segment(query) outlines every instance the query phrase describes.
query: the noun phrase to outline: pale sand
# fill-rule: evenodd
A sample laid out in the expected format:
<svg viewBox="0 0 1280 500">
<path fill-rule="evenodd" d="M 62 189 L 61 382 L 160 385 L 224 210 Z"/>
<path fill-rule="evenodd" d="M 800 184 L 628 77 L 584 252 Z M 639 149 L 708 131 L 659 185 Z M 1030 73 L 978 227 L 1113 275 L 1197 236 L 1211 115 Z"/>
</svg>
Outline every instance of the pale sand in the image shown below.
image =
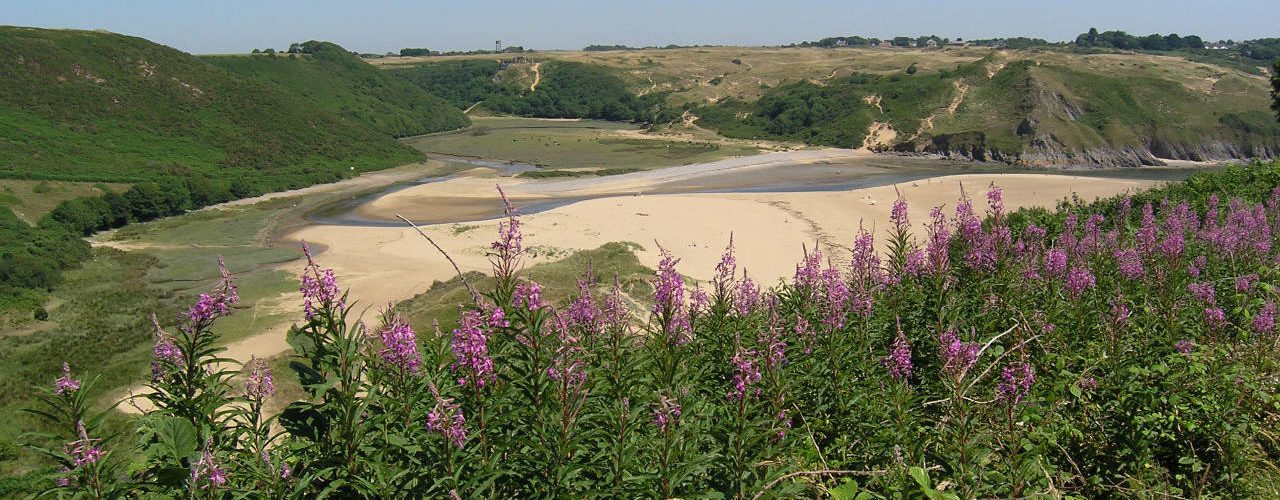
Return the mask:
<svg viewBox="0 0 1280 500">
<path fill-rule="evenodd" d="M 773 284 L 792 275 L 805 247 L 812 249 L 816 240 L 838 265 L 847 262 L 848 248 L 860 225 L 875 230 L 882 244 L 887 233 L 889 212 L 899 190 L 910 205 L 913 229 L 920 234 L 930 207 L 943 205 L 950 216 L 962 184 L 979 211 L 984 210 L 986 186 L 995 183 L 1004 189 L 1007 210 L 1028 206 L 1050 206 L 1074 193 L 1087 200 L 1149 187 L 1158 181 L 1033 174 L 975 174 L 933 178 L 891 186 L 832 192 L 625 195 L 587 200 L 522 217 L 525 246 L 544 250 L 541 256 L 526 258 L 526 265 L 556 260 L 573 250 L 592 249 L 613 241 L 637 242 L 645 248 L 636 254 L 643 264 L 655 268 L 660 257 L 656 241 L 681 260 L 677 270 L 696 280 L 709 279 L 732 232 L 738 261 L 758 282 Z M 344 289 L 357 301 L 356 313 L 373 320 L 379 307 L 413 297 L 437 281 L 449 280 L 456 274 L 448 262 L 411 228 L 310 225 L 288 235 L 288 239 L 308 241 L 326 247 L 316 258 L 322 267 L 333 267 Z M 508 178 L 492 179 L 465 177 L 413 187 L 380 198 L 363 207 L 365 214 L 387 216 L 425 210 L 450 210 L 438 205 L 453 200 L 498 204 L 494 183 L 499 181 L 513 198 L 524 200 L 634 191 L 673 179 L 665 168 L 642 179 L 583 179 L 550 183 Z M 490 271 L 486 250 L 495 238 L 499 219 L 468 223 L 427 225 L 421 228 L 449 253 L 464 271 Z M 223 356 L 239 360 L 274 357 L 290 350 L 285 340 L 286 324 L 230 344 Z M 269 306 L 300 309 L 301 296 L 294 292 L 280 297 Z M 703 166 L 683 173 L 694 177 L 719 168 Z M 301 262 L 285 265 L 288 272 L 301 272 Z M 819 152 L 806 152 L 816 162 L 825 157 Z"/>
<path fill-rule="evenodd" d="M 587 200 L 522 217 L 526 245 L 568 250 L 592 249 L 610 241 L 633 241 L 645 247 L 637 256 L 647 266 L 655 266 L 660 257 L 655 240 L 682 260 L 679 271 L 697 280 L 707 280 L 733 232 L 739 263 L 757 279 L 770 284 L 792 273 L 805 245 L 811 248 L 816 240 L 841 259 L 860 224 L 877 230 L 879 240 L 884 238 L 895 193 L 895 185 L 839 192 L 685 194 L 620 196 Z M 435 281 L 453 278 L 453 269 L 427 242 L 409 228 L 309 226 L 289 236 L 325 245 L 329 249 L 318 257 L 322 265 L 334 268 L 340 278 L 364 304 L 382 304 L 409 298 Z M 1087 200 L 1148 187 L 1156 181 L 1031 174 L 972 174 L 926 179 L 896 186 L 912 208 L 913 227 L 920 230 L 931 206 L 946 205 L 950 214 L 962 182 L 979 211 L 986 209 L 985 188 L 993 182 L 1004 188 L 1007 210 L 1028 206 L 1050 206 L 1073 192 Z M 406 189 L 371 202 L 365 210 L 387 216 L 425 210 L 449 199 L 498 202 L 492 179 L 459 179 Z M 422 227 L 466 271 L 489 271 L 485 250 L 496 235 L 498 219 L 458 225 L 439 224 Z M 537 199 L 544 184 L 502 179 L 503 188 L 516 199 Z M 561 251 L 554 256 L 528 259 L 530 265 L 564 256 Z M 590 190 L 575 187 L 574 194 L 582 195 Z M 615 193 L 613 186 L 602 184 L 599 188 Z"/>
</svg>

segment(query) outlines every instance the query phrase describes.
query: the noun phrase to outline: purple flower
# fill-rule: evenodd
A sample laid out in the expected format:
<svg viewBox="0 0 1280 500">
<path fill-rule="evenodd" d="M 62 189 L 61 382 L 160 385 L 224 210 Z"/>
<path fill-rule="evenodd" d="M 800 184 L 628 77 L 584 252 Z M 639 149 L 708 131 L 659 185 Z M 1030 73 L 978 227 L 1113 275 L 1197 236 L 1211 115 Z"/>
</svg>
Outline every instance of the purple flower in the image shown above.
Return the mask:
<svg viewBox="0 0 1280 500">
<path fill-rule="evenodd" d="M 868 232 L 860 228 L 859 233 L 854 241 L 851 264 L 851 273 L 850 280 L 853 286 L 854 302 L 854 309 L 865 314 L 870 314 L 871 297 L 875 289 L 883 281 L 881 263 L 874 246 L 874 237 Z"/>
<path fill-rule="evenodd" d="M 300 289 L 304 299 L 304 312 L 307 320 L 312 320 L 318 310 L 333 307 L 339 310 L 343 309 L 345 306 L 337 279 L 332 269 L 320 269 L 314 260 L 308 244 L 303 240 L 302 248 L 307 260 L 301 279 Z"/>
<path fill-rule="evenodd" d="M 850 292 L 838 269 L 829 267 L 822 272 L 820 277 L 823 287 L 823 299 L 822 306 L 824 315 L 823 322 L 831 332 L 843 327 L 850 305 Z M 869 295 L 865 303 L 853 306 L 860 312 L 869 313 L 871 305 Z"/>
<path fill-rule="evenodd" d="M 656 275 L 653 280 L 654 294 L 654 303 L 652 312 L 658 319 L 669 344 L 673 346 L 680 346 L 692 341 L 691 332 L 690 315 L 685 303 L 685 292 L 683 278 L 674 268 L 680 260 L 675 258 L 665 249 L 661 249 L 661 257 Z"/>
<path fill-rule="evenodd" d="M 238 292 L 229 272 L 226 267 L 223 258 L 219 255 L 218 262 L 220 281 L 210 293 L 201 294 L 196 304 L 188 310 L 187 316 L 192 324 L 201 324 L 209 322 L 218 317 L 231 314 L 231 306 L 238 302 Z"/>
<path fill-rule="evenodd" d="M 603 310 L 604 324 L 610 329 L 624 329 L 630 314 L 628 307 L 622 298 L 621 286 L 616 276 L 614 284 L 609 293 L 605 298 Z"/>
<path fill-rule="evenodd" d="M 1013 405 L 1019 404 L 1029 392 L 1035 378 L 1034 369 L 1028 362 L 1016 362 L 1004 368 L 1001 375 L 1002 380 L 997 385 L 997 391 L 999 399 Z"/>
<path fill-rule="evenodd" d="M 1255 316 L 1252 322 L 1253 331 L 1260 335 L 1268 335 L 1274 332 L 1277 309 L 1276 303 L 1270 300 L 1266 302 Z"/>
<path fill-rule="evenodd" d="M 491 244 L 491 248 L 501 257 L 513 257 L 519 255 L 523 250 L 522 242 L 523 238 L 520 229 L 520 221 L 516 210 L 509 200 L 500 186 L 496 186 L 504 205 L 507 221 L 499 223 L 499 239 Z"/>
<path fill-rule="evenodd" d="M 667 432 L 671 427 L 679 425 L 680 418 L 682 409 L 680 404 L 675 399 L 662 395 L 652 414 L 652 423 L 658 428 L 660 432 Z"/>
<path fill-rule="evenodd" d="M 1098 381 L 1093 377 L 1085 377 L 1080 380 L 1077 385 L 1080 389 L 1087 390 L 1092 390 L 1096 389 L 1099 385 Z"/>
<path fill-rule="evenodd" d="M 1143 206 L 1142 213 L 1142 218 L 1137 232 L 1135 236 L 1135 243 L 1139 251 L 1145 255 L 1148 255 L 1155 250 L 1158 236 L 1158 229 L 1156 224 L 1153 206 L 1150 202 Z"/>
<path fill-rule="evenodd" d="M 542 288 L 538 283 L 530 281 L 530 282 L 517 284 L 514 292 L 513 301 L 513 305 L 517 307 L 523 307 L 530 311 L 535 311 L 545 307 L 541 296 Z"/>
<path fill-rule="evenodd" d="M 1066 270 L 1067 264 L 1067 256 L 1066 252 L 1059 248 L 1055 247 L 1050 249 L 1045 255 L 1043 268 L 1048 276 L 1060 276 Z"/>
<path fill-rule="evenodd" d="M 909 341 L 900 328 L 899 329 L 896 338 L 888 355 L 881 360 L 882 365 L 887 368 L 890 376 L 895 380 L 906 381 L 910 378 L 913 368 L 911 347 Z"/>
<path fill-rule="evenodd" d="M 217 464 L 214 456 L 211 451 L 212 445 L 212 439 L 207 439 L 200 459 L 191 467 L 190 476 L 192 484 L 198 486 L 202 489 L 216 488 L 225 484 L 227 480 L 226 473 Z"/>
<path fill-rule="evenodd" d="M 384 325 L 379 334 L 382 346 L 379 352 L 380 358 L 390 365 L 411 373 L 417 373 L 420 368 L 422 361 L 418 348 L 416 334 L 407 322 L 397 316 L 392 318 L 388 324 Z"/>
<path fill-rule="evenodd" d="M 1258 274 L 1249 274 L 1238 277 L 1235 281 L 1235 288 L 1238 293 L 1247 293 L 1251 290 L 1254 283 L 1258 281 Z"/>
<path fill-rule="evenodd" d="M 64 453 L 71 457 L 74 469 L 78 469 L 85 466 L 97 463 L 103 456 L 103 449 L 95 444 L 99 440 L 89 438 L 83 421 L 77 421 L 77 434 L 79 439 L 64 446 Z"/>
<path fill-rule="evenodd" d="M 1112 301 L 1111 309 L 1112 315 L 1112 324 L 1117 328 L 1123 328 L 1127 326 L 1131 313 L 1131 312 L 1120 296 Z"/>
<path fill-rule="evenodd" d="M 959 381 L 976 362 L 980 347 L 978 343 L 962 342 L 954 331 L 948 330 L 939 335 L 938 340 L 940 345 L 939 350 L 943 363 L 943 371 L 954 380 Z"/>
<path fill-rule="evenodd" d="M 72 377 L 70 368 L 68 363 L 64 362 L 62 366 L 62 376 L 54 381 L 54 392 L 59 395 L 70 394 L 77 392 L 81 386 L 80 382 Z"/>
<path fill-rule="evenodd" d="M 754 395 L 759 395 L 761 389 L 750 387 L 760 381 L 762 377 L 760 370 L 755 361 L 757 354 L 755 350 L 748 350 L 739 345 L 731 361 L 734 366 L 734 373 L 732 381 L 733 388 L 725 396 L 730 400 L 741 400 L 750 393 Z"/>
<path fill-rule="evenodd" d="M 1194 282 L 1187 285 L 1188 292 L 1205 304 L 1216 304 L 1214 286 L 1211 282 L 1197 283 Z"/>
<path fill-rule="evenodd" d="M 737 283 L 736 289 L 734 295 L 734 307 L 735 311 L 741 318 L 749 315 L 761 304 L 760 291 L 756 283 L 744 274 L 743 278 Z"/>
<path fill-rule="evenodd" d="M 459 404 L 455 403 L 453 398 L 442 397 L 434 383 L 429 383 L 429 388 L 436 402 L 432 410 L 428 412 L 426 426 L 429 431 L 438 433 L 445 438 L 447 443 L 457 449 L 461 449 L 467 438 L 467 434 L 465 426 L 466 420 Z"/>
<path fill-rule="evenodd" d="M 597 333 L 604 314 L 593 299 L 591 293 L 591 287 L 593 280 L 589 275 L 578 280 L 578 295 L 569 305 L 567 311 L 567 327 L 573 327 L 588 333 Z"/>
<path fill-rule="evenodd" d="M 733 236 L 731 232 L 729 243 L 724 252 L 719 263 L 715 267 L 715 275 L 713 282 L 718 296 L 722 297 L 728 290 L 730 283 L 735 279 L 737 266 L 734 254 Z"/>
<path fill-rule="evenodd" d="M 1183 354 L 1189 354 L 1194 351 L 1195 346 L 1194 342 L 1188 339 L 1183 339 L 1176 342 L 1174 346 L 1175 350 Z"/>
<path fill-rule="evenodd" d="M 273 375 L 271 371 L 270 367 L 266 361 L 252 356 L 250 361 L 247 365 L 249 372 L 245 384 L 245 392 L 248 397 L 258 401 L 262 401 L 271 397 L 275 392 Z"/>
<path fill-rule="evenodd" d="M 1211 331 L 1216 331 L 1225 326 L 1226 325 L 1225 312 L 1224 310 L 1218 307 L 1208 307 L 1204 309 L 1203 314 L 1206 324 Z"/>
<path fill-rule="evenodd" d="M 945 217 L 940 206 L 932 208 L 930 213 L 931 221 L 927 228 L 928 242 L 926 248 L 928 259 L 928 271 L 934 275 L 945 275 L 949 269 L 950 261 L 950 247 L 952 235 L 947 226 Z"/>
<path fill-rule="evenodd" d="M 806 254 L 802 265 L 797 265 L 793 281 L 793 285 L 796 289 L 809 294 L 810 297 L 816 297 L 819 291 L 819 285 L 821 281 L 821 267 L 822 255 L 821 250 L 815 247 L 814 251 Z"/>
<path fill-rule="evenodd" d="M 583 357 L 585 350 L 582 346 L 580 337 L 575 332 L 571 317 L 572 311 L 557 315 L 554 320 L 558 341 L 552 363 L 547 369 L 548 376 L 553 380 L 562 383 L 560 388 L 568 395 L 582 395 L 581 390 L 586 380 L 587 374 L 584 368 L 585 364 Z"/>
<path fill-rule="evenodd" d="M 1135 280 L 1142 278 L 1145 272 L 1142 259 L 1137 249 L 1126 249 L 1122 250 L 1118 250 L 1113 254 L 1116 261 L 1117 268 L 1122 276 L 1128 279 Z"/>
<path fill-rule="evenodd" d="M 162 362 L 167 362 L 175 365 L 182 366 L 184 362 L 183 354 L 174 341 L 173 337 L 163 330 L 160 326 L 154 312 L 151 319 L 155 332 L 156 339 L 153 348 L 153 353 L 156 360 Z"/>
<path fill-rule="evenodd" d="M 993 216 L 997 218 L 1004 213 L 1003 192 L 1001 188 L 992 183 L 989 187 L 987 194 L 989 213 Z"/>
<path fill-rule="evenodd" d="M 1067 281 L 1065 286 L 1073 300 L 1078 299 L 1084 291 L 1092 288 L 1096 285 L 1096 280 L 1093 274 L 1088 267 L 1082 266 L 1073 266 L 1068 273 Z"/>
<path fill-rule="evenodd" d="M 766 328 L 761 329 L 758 340 L 759 344 L 765 349 L 763 360 L 765 364 L 765 368 L 769 370 L 779 369 L 786 361 L 786 343 L 782 338 L 776 324 L 776 321 L 771 320 L 770 325 Z"/>
<path fill-rule="evenodd" d="M 904 271 L 906 275 L 913 277 L 918 277 L 925 271 L 928 265 L 927 259 L 924 251 L 920 249 L 915 249 L 907 254 L 906 262 Z"/>
<path fill-rule="evenodd" d="M 897 234 L 904 234 L 909 230 L 908 205 L 905 199 L 899 194 L 898 198 L 894 202 L 891 211 L 891 222 L 894 226 L 895 230 Z"/>
<path fill-rule="evenodd" d="M 494 369 L 492 360 L 489 356 L 487 346 L 488 334 L 483 327 L 481 313 L 472 308 L 463 312 L 460 318 L 458 327 L 453 330 L 452 345 L 452 350 L 455 360 L 452 366 L 453 371 L 463 371 L 463 376 L 458 379 L 459 385 L 465 386 L 472 384 L 478 389 L 494 378 Z"/>
</svg>

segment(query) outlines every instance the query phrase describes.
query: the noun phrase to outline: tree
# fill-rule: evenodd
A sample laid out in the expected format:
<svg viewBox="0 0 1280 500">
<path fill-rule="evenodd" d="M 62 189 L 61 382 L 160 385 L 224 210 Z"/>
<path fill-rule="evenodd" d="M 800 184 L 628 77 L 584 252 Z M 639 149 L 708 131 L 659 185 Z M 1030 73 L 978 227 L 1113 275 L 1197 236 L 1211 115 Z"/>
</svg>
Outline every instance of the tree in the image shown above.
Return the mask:
<svg viewBox="0 0 1280 500">
<path fill-rule="evenodd" d="M 1271 82 L 1272 84 L 1272 96 L 1273 102 L 1271 107 L 1277 114 L 1277 120 L 1280 121 L 1280 60 L 1277 60 L 1273 67 Z"/>
</svg>

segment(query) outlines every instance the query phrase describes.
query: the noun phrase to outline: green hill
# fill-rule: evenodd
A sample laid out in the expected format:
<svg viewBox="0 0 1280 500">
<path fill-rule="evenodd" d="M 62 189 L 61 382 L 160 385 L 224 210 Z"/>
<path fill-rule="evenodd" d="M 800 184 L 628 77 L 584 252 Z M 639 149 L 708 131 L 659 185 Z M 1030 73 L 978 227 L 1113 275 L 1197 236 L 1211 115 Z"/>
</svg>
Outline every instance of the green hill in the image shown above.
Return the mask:
<svg viewBox="0 0 1280 500">
<path fill-rule="evenodd" d="M 1216 160 L 1280 155 L 1280 128 L 1267 108 L 1262 79 L 1226 71 L 1208 77 L 1202 87 L 1190 86 L 1165 72 L 1146 69 L 1140 60 L 1103 71 L 1088 65 L 1074 65 L 1029 58 L 998 63 L 988 58 L 947 71 L 887 75 L 857 75 L 829 80 L 823 86 L 806 80 L 772 89 L 753 103 L 731 99 L 695 110 L 704 125 L 736 137 L 765 137 L 844 147 L 867 145 L 904 152 L 925 152 L 965 158 L 1044 166 L 1082 164 L 1125 166 L 1159 164 L 1161 159 Z M 867 139 L 872 128 L 888 126 L 895 133 Z"/>
<path fill-rule="evenodd" d="M 666 98 L 665 94 L 637 95 L 631 91 L 615 69 L 599 65 L 565 61 L 534 63 L 522 59 L 517 64 L 482 60 L 453 60 L 396 69 L 392 73 L 430 92 L 444 96 L 457 106 L 463 107 L 478 103 L 492 111 L 520 116 L 550 118 L 586 118 L 622 121 L 651 122 L 658 107 Z"/>
<path fill-rule="evenodd" d="M 1042 166 L 1077 165 L 1128 166 L 1160 163 L 1162 159 L 1217 160 L 1280 155 L 1280 126 L 1271 115 L 1268 80 L 1253 70 L 1187 55 L 1042 49 L 1009 50 L 977 47 L 935 49 L 727 47 L 593 51 L 538 52 L 544 83 L 555 64 L 578 63 L 598 70 L 580 75 L 609 75 L 631 94 L 631 100 L 656 99 L 666 109 L 653 114 L 658 122 L 670 122 L 673 128 L 706 127 L 729 137 L 772 139 L 851 148 L 864 147 Z M 443 88 L 479 91 L 499 79 L 527 89 L 534 74 L 482 64 L 481 56 L 435 56 L 415 58 L 387 58 L 376 63 L 410 79 L 430 77 L 428 83 Z M 604 80 L 580 78 L 566 83 L 600 87 Z M 535 92 L 523 92 L 525 101 L 544 91 L 542 83 Z"/>
<path fill-rule="evenodd" d="M 310 41 L 302 44 L 300 57 L 291 55 L 217 56 L 202 57 L 203 60 L 242 76 L 271 83 L 288 93 L 306 100 L 343 118 L 366 124 L 381 132 L 396 137 L 419 135 L 465 127 L 470 123 L 463 114 L 443 99 L 430 94 L 410 82 L 392 76 L 369 65 L 338 45 L 326 42 Z"/>
<path fill-rule="evenodd" d="M 99 32 L 0 27 L 0 124 L 0 177 L 139 182 L 180 175 L 201 174 L 226 187 L 237 180 L 250 186 L 239 189 L 241 195 L 289 188 L 335 180 L 354 171 L 379 169 L 420 159 L 421 155 L 373 125 L 340 116 L 304 96 L 282 91 L 279 86 L 244 77 L 200 58 L 139 38 Z"/>
</svg>

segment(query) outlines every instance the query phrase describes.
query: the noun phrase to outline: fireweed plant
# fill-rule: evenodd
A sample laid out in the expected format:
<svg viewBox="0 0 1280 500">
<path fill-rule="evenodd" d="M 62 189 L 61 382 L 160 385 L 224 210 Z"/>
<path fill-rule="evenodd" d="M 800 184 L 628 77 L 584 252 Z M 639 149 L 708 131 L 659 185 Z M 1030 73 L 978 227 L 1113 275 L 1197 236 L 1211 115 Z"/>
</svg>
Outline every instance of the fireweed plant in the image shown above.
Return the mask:
<svg viewBox="0 0 1280 500">
<path fill-rule="evenodd" d="M 31 437 L 54 463 L 47 482 L 53 493 L 100 498 L 150 492 L 185 497 L 681 497 L 685 496 L 778 497 L 863 494 L 859 498 L 897 497 L 1158 496 L 1274 496 L 1277 492 L 1277 379 L 1276 285 L 1280 282 L 1280 164 L 1254 164 L 1201 175 L 1151 191 L 1089 203 L 1065 201 L 1057 209 L 1006 212 L 999 187 L 913 218 L 904 199 L 893 204 L 887 242 L 877 243 L 869 230 L 857 233 L 845 258 L 809 247 L 791 279 L 764 287 L 738 266 L 731 238 L 711 281 L 697 285 L 678 273 L 679 257 L 662 247 L 648 296 L 632 296 L 637 288 L 587 271 L 566 303 L 551 304 L 521 270 L 525 251 L 519 216 L 510 204 L 490 253 L 496 283 L 463 306 L 456 326 L 411 325 L 391 307 L 370 323 L 351 316 L 354 306 L 337 277 L 302 246 L 307 261 L 301 283 L 305 321 L 291 330 L 292 367 L 307 397 L 267 412 L 275 380 L 266 363 L 255 359 L 244 366 L 219 357 L 217 319 L 233 312 L 237 291 L 229 272 L 174 324 L 156 320 L 153 372 L 134 452 L 114 448 L 89 397 L 94 384 L 76 379 L 79 367 L 66 366 L 35 412 L 62 433 Z"/>
</svg>

